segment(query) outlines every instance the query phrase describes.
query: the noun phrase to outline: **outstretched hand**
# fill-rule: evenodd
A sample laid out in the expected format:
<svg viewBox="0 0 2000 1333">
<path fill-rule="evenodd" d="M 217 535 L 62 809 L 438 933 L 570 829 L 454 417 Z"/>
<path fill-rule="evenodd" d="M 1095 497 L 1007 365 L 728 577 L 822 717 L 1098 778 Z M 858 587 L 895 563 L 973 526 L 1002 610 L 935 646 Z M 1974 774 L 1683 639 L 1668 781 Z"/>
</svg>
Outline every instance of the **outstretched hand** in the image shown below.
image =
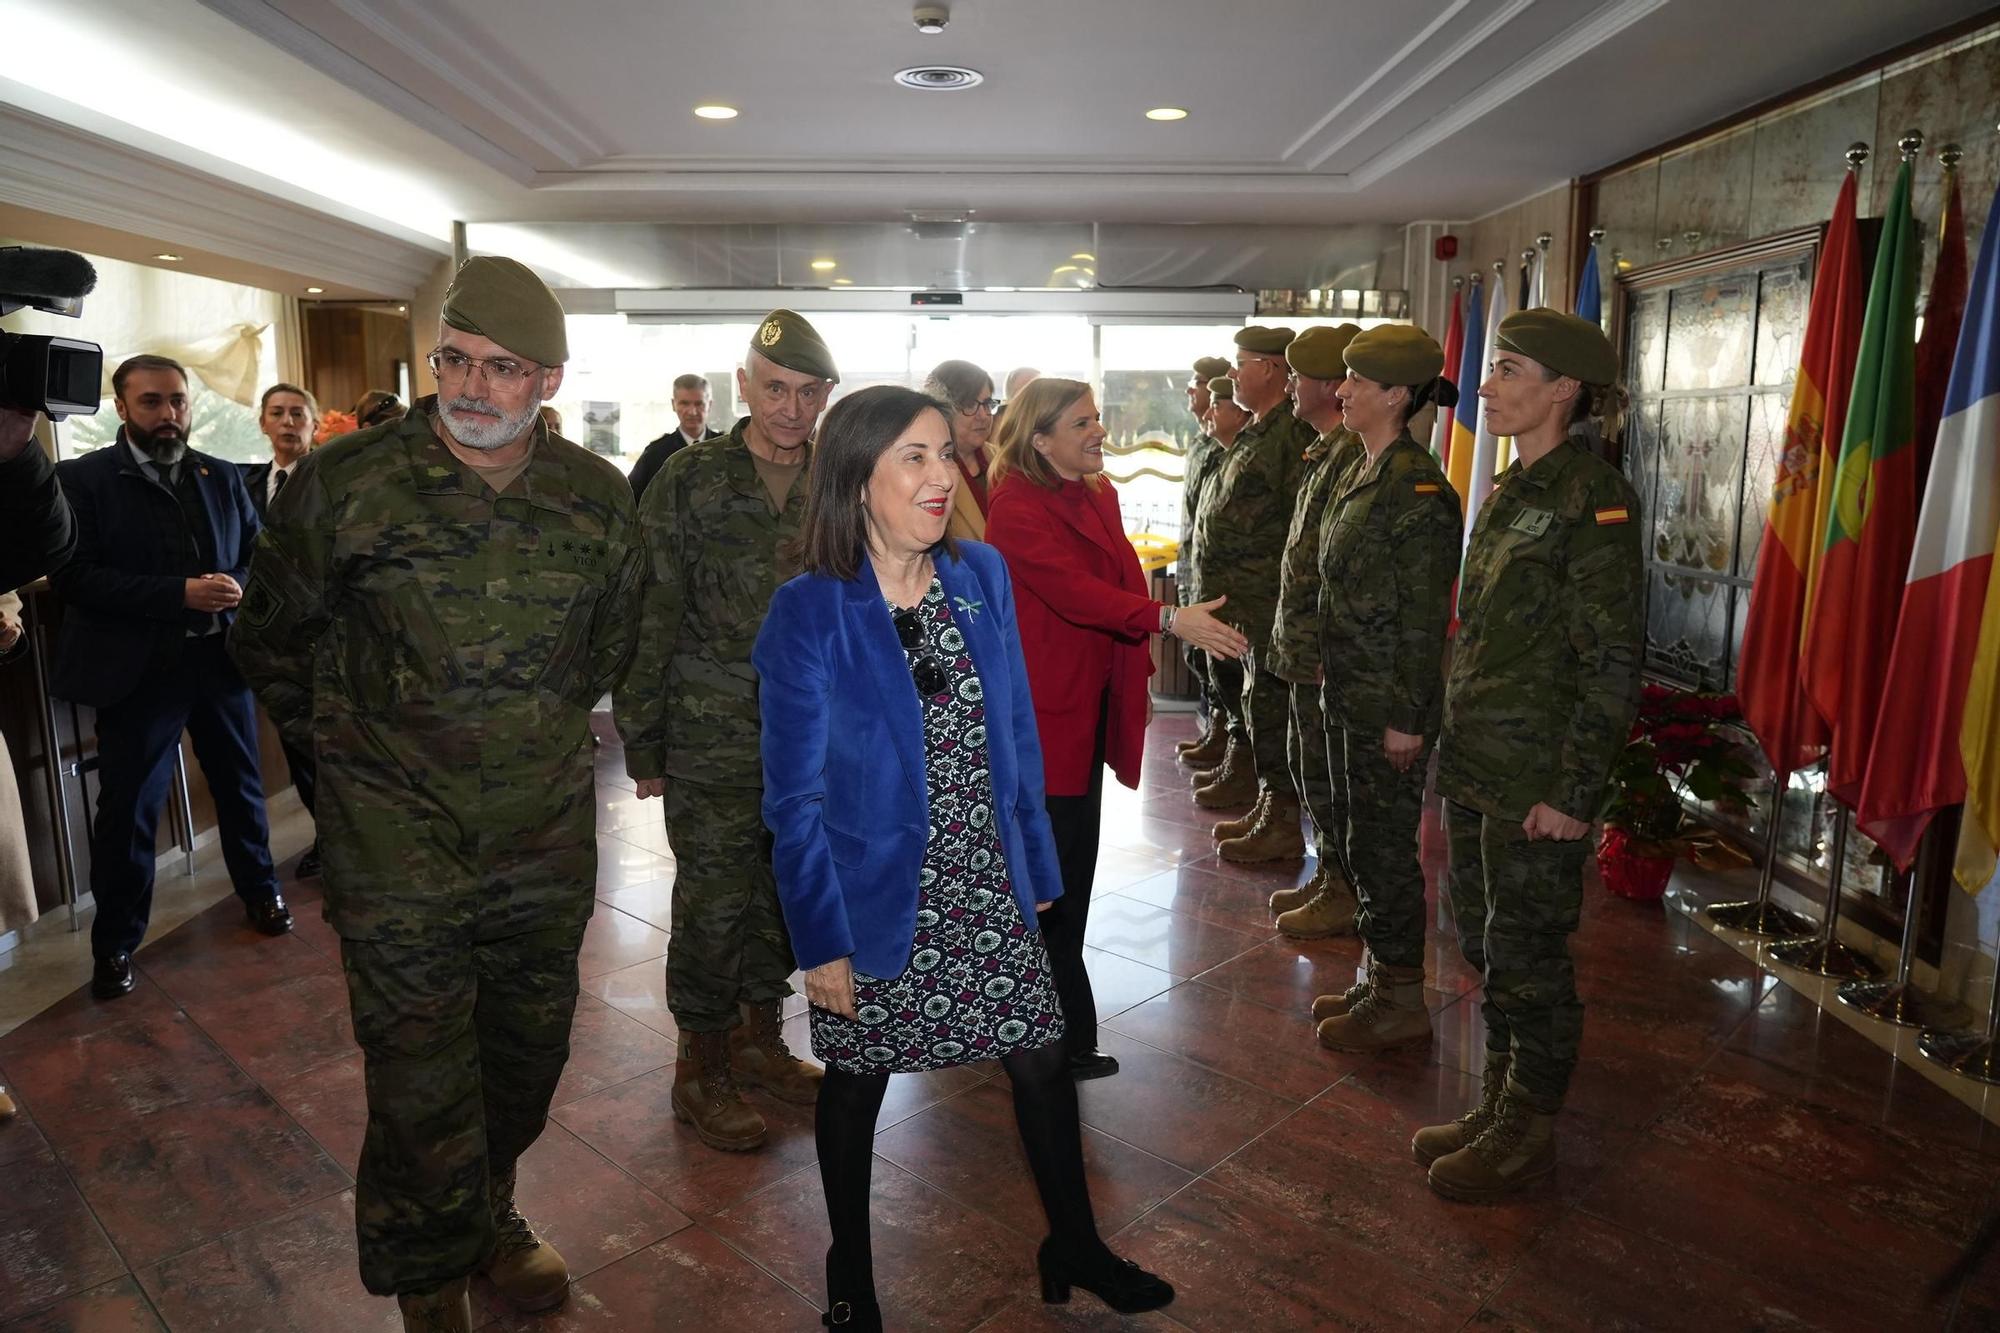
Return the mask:
<svg viewBox="0 0 2000 1333">
<path fill-rule="evenodd" d="M 1218 618 L 1215 613 L 1227 600 L 1226 595 L 1208 601 L 1183 607 L 1173 617 L 1170 630 L 1175 636 L 1210 654 L 1231 659 L 1240 659 L 1249 649 L 1249 640 L 1233 626 Z"/>
</svg>

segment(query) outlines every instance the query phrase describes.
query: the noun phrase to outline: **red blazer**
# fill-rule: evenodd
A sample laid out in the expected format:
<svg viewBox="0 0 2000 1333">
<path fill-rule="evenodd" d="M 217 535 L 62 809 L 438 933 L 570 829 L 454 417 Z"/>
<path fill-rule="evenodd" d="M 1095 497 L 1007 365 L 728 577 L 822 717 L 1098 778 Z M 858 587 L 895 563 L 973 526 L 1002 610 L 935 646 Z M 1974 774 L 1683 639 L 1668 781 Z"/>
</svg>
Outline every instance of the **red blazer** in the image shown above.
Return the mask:
<svg viewBox="0 0 2000 1333">
<path fill-rule="evenodd" d="M 1101 705 L 1109 691 L 1105 757 L 1119 781 L 1130 788 L 1138 786 L 1147 716 L 1147 683 L 1153 669 L 1148 639 L 1158 630 L 1161 603 L 1149 597 L 1139 561 L 1123 530 L 1115 488 L 1109 483 L 1070 482 L 1051 490 L 1011 472 L 990 491 L 986 539 L 1004 555 L 1017 591 L 1016 614 L 1042 744 L 1047 794 L 1065 796 L 1087 793 Z"/>
</svg>

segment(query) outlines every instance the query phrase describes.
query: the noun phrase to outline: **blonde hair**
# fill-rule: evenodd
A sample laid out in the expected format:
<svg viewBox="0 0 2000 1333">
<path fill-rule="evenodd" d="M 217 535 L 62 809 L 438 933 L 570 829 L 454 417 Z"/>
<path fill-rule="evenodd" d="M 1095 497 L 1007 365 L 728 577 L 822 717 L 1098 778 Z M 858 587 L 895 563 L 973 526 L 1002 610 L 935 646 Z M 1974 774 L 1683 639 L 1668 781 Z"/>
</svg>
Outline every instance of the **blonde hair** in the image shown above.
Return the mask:
<svg viewBox="0 0 2000 1333">
<path fill-rule="evenodd" d="M 992 445 L 994 454 L 989 471 L 989 485 L 997 485 L 1009 472 L 1019 471 L 1025 478 L 1046 489 L 1058 489 L 1062 479 L 1033 443 L 1035 435 L 1052 433 L 1061 415 L 1073 404 L 1091 392 L 1091 386 L 1081 381 L 1043 376 L 1030 382 L 1020 393 L 1008 401 L 994 427 Z"/>
</svg>

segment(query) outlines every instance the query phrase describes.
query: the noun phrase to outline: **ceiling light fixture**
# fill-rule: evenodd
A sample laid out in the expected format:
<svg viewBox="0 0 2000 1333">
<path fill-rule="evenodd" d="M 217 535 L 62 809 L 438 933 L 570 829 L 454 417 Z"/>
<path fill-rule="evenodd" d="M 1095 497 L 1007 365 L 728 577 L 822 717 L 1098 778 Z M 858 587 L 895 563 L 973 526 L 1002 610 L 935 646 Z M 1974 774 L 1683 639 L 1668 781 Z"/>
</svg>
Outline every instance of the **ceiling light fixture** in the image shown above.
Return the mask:
<svg viewBox="0 0 2000 1333">
<path fill-rule="evenodd" d="M 916 90 L 945 92 L 965 90 L 983 84 L 984 74 L 966 67 L 938 65 L 913 67 L 897 71 L 892 78 L 899 85 Z"/>
<path fill-rule="evenodd" d="M 831 271 L 837 267 L 837 261 L 825 258 L 810 260 L 810 266 L 813 270 L 822 272 Z"/>
<path fill-rule="evenodd" d="M 1094 262 L 1096 258 L 1094 254 L 1083 252 L 1079 252 L 1071 254 L 1070 259 L 1078 261 Z"/>
<path fill-rule="evenodd" d="M 1053 269 L 1051 274 L 1060 274 L 1074 272 L 1078 271 L 1077 266 L 1073 264 L 1066 264 Z"/>
<path fill-rule="evenodd" d="M 307 294 L 313 295 L 322 294 L 325 289 L 320 286 L 308 286 L 304 289 Z"/>
<path fill-rule="evenodd" d="M 1178 121 L 1187 118 L 1188 114 L 1187 109 L 1176 107 L 1156 107 L 1145 112 L 1146 119 L 1163 122 Z"/>
<path fill-rule="evenodd" d="M 740 114 L 736 108 L 720 104 L 704 104 L 696 106 L 693 110 L 696 116 L 703 119 L 715 121 L 732 120 Z"/>
<path fill-rule="evenodd" d="M 945 5 L 933 3 L 917 4 L 913 13 L 913 22 L 919 32 L 928 35 L 938 35 L 944 31 L 950 20 L 950 13 Z"/>
<path fill-rule="evenodd" d="M 183 257 L 177 254 L 163 252 L 156 254 L 152 257 L 158 260 L 169 262 L 181 262 Z"/>
<path fill-rule="evenodd" d="M 833 285 L 853 285 L 852 279 L 842 277 L 833 279 Z"/>
</svg>

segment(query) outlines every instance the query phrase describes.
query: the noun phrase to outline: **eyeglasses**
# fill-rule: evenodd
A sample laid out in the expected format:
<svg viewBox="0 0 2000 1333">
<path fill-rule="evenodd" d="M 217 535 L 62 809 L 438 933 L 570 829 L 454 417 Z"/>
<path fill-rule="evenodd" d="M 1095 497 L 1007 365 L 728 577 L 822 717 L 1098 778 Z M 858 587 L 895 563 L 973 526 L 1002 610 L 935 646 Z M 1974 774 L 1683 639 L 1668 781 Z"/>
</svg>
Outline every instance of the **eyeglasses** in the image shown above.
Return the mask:
<svg viewBox="0 0 2000 1333">
<path fill-rule="evenodd" d="M 955 410 L 961 415 L 967 417 L 974 416 L 979 410 L 983 409 L 989 414 L 996 414 L 1002 404 L 1002 400 L 993 397 L 989 397 L 965 404 L 957 405 Z"/>
<path fill-rule="evenodd" d="M 922 695 L 935 696 L 946 693 L 949 687 L 949 679 L 944 669 L 935 656 L 927 652 L 920 656 L 911 656 L 910 667 L 913 680 Z M 900 643 L 908 656 L 925 647 L 925 638 L 918 612 L 913 609 L 896 610 L 892 617 Z"/>
<path fill-rule="evenodd" d="M 519 383 L 543 366 L 507 359 L 479 358 L 469 357 L 454 349 L 445 348 L 434 351 L 426 359 L 436 378 L 458 381 L 468 376 L 475 367 L 482 370 L 490 384 L 511 386 Z"/>
</svg>

